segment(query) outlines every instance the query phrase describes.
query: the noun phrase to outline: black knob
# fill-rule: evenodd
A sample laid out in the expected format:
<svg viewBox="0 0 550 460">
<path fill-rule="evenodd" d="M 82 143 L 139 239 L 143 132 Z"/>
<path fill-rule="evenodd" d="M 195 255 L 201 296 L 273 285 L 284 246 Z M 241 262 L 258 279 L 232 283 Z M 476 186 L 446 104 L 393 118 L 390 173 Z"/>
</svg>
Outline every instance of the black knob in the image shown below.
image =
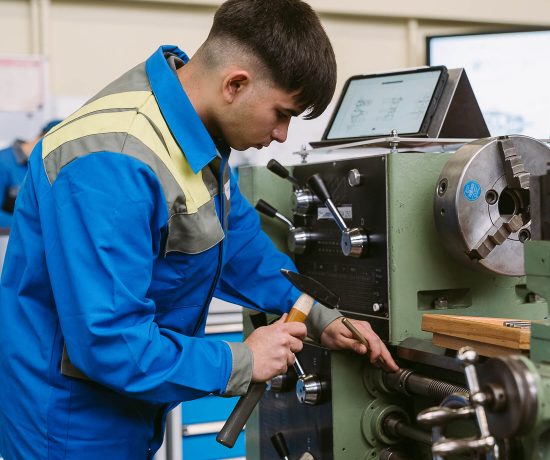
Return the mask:
<svg viewBox="0 0 550 460">
<path fill-rule="evenodd" d="M 310 188 L 319 198 L 323 203 L 332 198 L 323 180 L 319 174 L 315 174 L 307 180 L 307 183 Z"/>
<path fill-rule="evenodd" d="M 264 214 L 270 217 L 276 217 L 276 215 L 278 211 L 272 206 L 262 199 L 259 199 L 257 203 L 256 204 L 255 209 Z"/>
<path fill-rule="evenodd" d="M 276 160 L 274 159 L 270 159 L 267 165 L 267 169 L 269 170 L 280 177 L 284 179 L 288 178 L 290 174 L 288 170 Z"/>
<path fill-rule="evenodd" d="M 273 445 L 278 454 L 281 459 L 288 459 L 289 455 L 289 451 L 283 434 L 280 432 L 278 432 L 270 438 Z"/>
<path fill-rule="evenodd" d="M 292 176 L 288 170 L 275 159 L 270 159 L 267 165 L 267 169 L 269 170 L 278 176 L 291 182 L 295 187 L 300 187 L 300 185 L 296 178 Z"/>
</svg>

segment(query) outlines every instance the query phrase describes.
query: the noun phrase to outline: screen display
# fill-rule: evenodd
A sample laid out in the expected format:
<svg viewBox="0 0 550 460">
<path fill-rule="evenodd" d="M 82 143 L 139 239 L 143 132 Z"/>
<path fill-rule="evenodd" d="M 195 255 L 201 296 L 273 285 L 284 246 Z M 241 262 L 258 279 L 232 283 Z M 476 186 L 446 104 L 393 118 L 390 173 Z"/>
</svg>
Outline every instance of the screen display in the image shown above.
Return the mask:
<svg viewBox="0 0 550 460">
<path fill-rule="evenodd" d="M 430 65 L 445 65 L 449 68 L 464 68 L 490 132 L 492 136 L 511 134 L 522 134 L 538 138 L 550 138 L 550 118 L 547 111 L 550 106 L 550 91 L 548 91 L 548 78 L 550 74 L 550 60 L 546 59 L 550 45 L 550 31 L 529 31 L 527 32 L 515 32 L 433 37 L 428 37 L 428 58 Z"/>
<path fill-rule="evenodd" d="M 398 134 L 414 134 L 420 131 L 441 75 L 442 69 L 438 68 L 412 72 L 353 78 L 349 82 L 325 139 L 371 137 L 389 135 L 394 128 Z"/>
</svg>

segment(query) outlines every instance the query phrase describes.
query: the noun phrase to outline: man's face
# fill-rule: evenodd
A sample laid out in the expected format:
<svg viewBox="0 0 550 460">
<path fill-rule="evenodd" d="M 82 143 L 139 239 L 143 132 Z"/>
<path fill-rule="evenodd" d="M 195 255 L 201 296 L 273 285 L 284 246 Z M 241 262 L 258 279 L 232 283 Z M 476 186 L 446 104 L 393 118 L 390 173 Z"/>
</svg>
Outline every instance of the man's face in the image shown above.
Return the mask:
<svg viewBox="0 0 550 460">
<path fill-rule="evenodd" d="M 271 85 L 263 80 L 248 83 L 222 114 L 220 127 L 224 137 L 231 147 L 237 150 L 245 150 L 251 147 L 260 149 L 267 146 L 273 141 L 282 142 L 286 141 L 289 124 L 292 117 L 302 113 L 295 101 L 295 93 L 289 93 Z"/>
</svg>

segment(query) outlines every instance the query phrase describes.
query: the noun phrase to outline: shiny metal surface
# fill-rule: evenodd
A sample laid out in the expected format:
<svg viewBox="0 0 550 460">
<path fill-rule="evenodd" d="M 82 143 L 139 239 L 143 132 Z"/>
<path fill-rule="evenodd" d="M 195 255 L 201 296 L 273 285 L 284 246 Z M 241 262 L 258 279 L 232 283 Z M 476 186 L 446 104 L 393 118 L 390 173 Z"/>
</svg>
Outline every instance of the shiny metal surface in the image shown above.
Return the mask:
<svg viewBox="0 0 550 460">
<path fill-rule="evenodd" d="M 348 182 L 351 187 L 357 187 L 361 185 L 362 185 L 362 176 L 359 171 L 358 169 L 354 168 L 349 171 L 348 176 Z"/>
<path fill-rule="evenodd" d="M 502 394 L 505 399 L 505 403 L 501 403 L 498 399 L 493 398 L 487 406 L 487 419 L 491 433 L 499 438 L 503 438 L 527 434 L 533 429 L 537 416 L 537 407 L 538 403 L 537 388 L 535 378 L 519 356 L 511 356 L 494 358 L 480 365 L 478 371 L 480 387 L 489 394 L 495 394 L 493 387 L 502 387 Z"/>
<path fill-rule="evenodd" d="M 358 258 L 362 256 L 366 250 L 368 245 L 369 239 L 367 233 L 363 229 L 357 228 L 353 228 L 343 231 L 341 239 L 341 248 L 344 255 Z"/>
<path fill-rule="evenodd" d="M 530 223 L 528 190 L 529 176 L 543 171 L 550 160 L 550 148 L 542 142 L 523 136 L 505 136 L 498 138 L 481 139 L 462 146 L 446 163 L 437 182 L 434 200 L 434 217 L 436 226 L 444 244 L 451 253 L 471 267 L 509 276 L 524 276 L 523 241 L 530 239 Z"/>
<path fill-rule="evenodd" d="M 296 395 L 300 403 L 308 405 L 315 405 L 321 402 L 323 399 L 326 384 L 323 383 L 321 379 L 314 375 L 308 375 L 297 380 L 296 387 Z"/>
<path fill-rule="evenodd" d="M 294 228 L 289 231 L 287 238 L 287 245 L 290 252 L 297 254 L 303 254 L 307 248 L 308 242 L 312 240 L 312 236 L 311 232 L 306 229 L 300 227 L 298 228 Z"/>
<path fill-rule="evenodd" d="M 291 197 L 292 203 L 292 209 L 295 214 L 304 215 L 311 211 L 312 205 L 316 203 L 320 203 L 320 201 L 310 190 L 306 189 L 297 189 Z"/>
</svg>

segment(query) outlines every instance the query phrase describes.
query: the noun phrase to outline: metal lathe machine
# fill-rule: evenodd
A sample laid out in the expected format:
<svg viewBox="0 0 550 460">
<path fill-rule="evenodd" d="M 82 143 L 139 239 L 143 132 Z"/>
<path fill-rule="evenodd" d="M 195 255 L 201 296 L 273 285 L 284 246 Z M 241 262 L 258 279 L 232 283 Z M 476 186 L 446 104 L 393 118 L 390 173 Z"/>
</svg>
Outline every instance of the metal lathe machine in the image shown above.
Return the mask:
<svg viewBox="0 0 550 460">
<path fill-rule="evenodd" d="M 550 327 L 547 301 L 550 297 L 550 149 L 546 142 L 519 135 L 490 137 L 463 69 L 438 69 L 430 84 L 422 80 L 433 68 L 403 73 L 350 79 L 322 141 L 303 154 L 305 163 L 286 168 L 273 161 L 266 167 L 240 168 L 241 189 L 262 214 L 263 226 L 278 246 L 292 256 L 300 272 L 317 280 L 339 296 L 339 308 L 346 317 L 367 320 L 389 346 L 401 369 L 397 374 L 387 373 L 370 365 L 368 358 L 351 353 L 330 351 L 311 341 L 298 356 L 303 371 L 300 376 L 294 369 L 273 379 L 247 425 L 247 459 L 383 460 L 440 459 L 550 459 Z M 394 86 L 375 101 L 367 90 L 388 82 Z M 399 94 L 395 87 L 410 80 L 413 86 Z"/>
</svg>

